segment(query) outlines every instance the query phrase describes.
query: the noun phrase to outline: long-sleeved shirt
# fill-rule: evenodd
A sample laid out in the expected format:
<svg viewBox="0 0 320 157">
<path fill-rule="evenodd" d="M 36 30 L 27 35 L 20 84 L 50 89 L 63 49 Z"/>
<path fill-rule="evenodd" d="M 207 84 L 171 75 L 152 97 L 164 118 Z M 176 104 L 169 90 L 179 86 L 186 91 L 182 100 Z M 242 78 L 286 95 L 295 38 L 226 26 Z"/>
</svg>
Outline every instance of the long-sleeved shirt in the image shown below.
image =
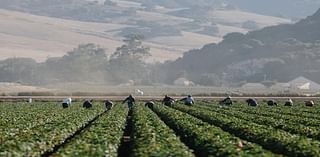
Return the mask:
<svg viewBox="0 0 320 157">
<path fill-rule="evenodd" d="M 191 97 L 187 97 L 180 100 L 183 101 L 186 103 L 193 104 L 194 103 L 194 99 Z"/>
<path fill-rule="evenodd" d="M 127 102 L 129 104 L 134 104 L 135 103 L 135 99 L 132 97 L 127 97 L 123 102 L 123 103 Z"/>
<path fill-rule="evenodd" d="M 69 105 L 71 105 L 72 101 L 72 99 L 71 98 L 67 98 L 63 100 L 63 103 L 65 103 Z"/>
<path fill-rule="evenodd" d="M 169 97 L 165 97 L 162 101 L 162 103 L 170 102 L 171 101 L 175 101 L 173 98 Z"/>
</svg>

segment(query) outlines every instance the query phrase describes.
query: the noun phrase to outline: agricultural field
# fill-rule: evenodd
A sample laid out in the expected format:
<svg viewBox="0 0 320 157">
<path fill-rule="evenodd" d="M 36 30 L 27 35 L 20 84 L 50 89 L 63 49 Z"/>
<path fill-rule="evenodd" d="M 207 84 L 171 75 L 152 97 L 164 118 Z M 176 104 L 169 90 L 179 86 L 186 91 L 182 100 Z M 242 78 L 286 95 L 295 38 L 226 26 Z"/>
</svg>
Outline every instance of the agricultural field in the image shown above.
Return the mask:
<svg viewBox="0 0 320 157">
<path fill-rule="evenodd" d="M 241 99 L 230 106 L 221 106 L 217 101 L 197 100 L 195 106 L 186 106 L 179 103 L 171 107 L 163 106 L 159 101 L 151 108 L 145 107 L 143 102 L 138 102 L 130 112 L 125 104 L 116 102 L 111 110 L 106 110 L 103 103 L 95 100 L 91 109 L 82 109 L 82 103 L 76 102 L 69 107 L 64 109 L 59 102 L 36 102 L 32 103 L 16 102 L 0 102 L 0 156 L 8 157 L 15 156 L 50 156 L 54 157 L 81 156 L 106 156 L 110 157 L 123 156 L 143 157 L 156 156 L 179 156 L 183 157 L 230 156 L 320 156 L 320 106 L 308 107 L 304 106 L 302 101 L 296 101 L 292 107 L 285 106 L 280 102 L 278 106 L 269 106 L 261 100 L 258 107 L 247 106 Z"/>
</svg>

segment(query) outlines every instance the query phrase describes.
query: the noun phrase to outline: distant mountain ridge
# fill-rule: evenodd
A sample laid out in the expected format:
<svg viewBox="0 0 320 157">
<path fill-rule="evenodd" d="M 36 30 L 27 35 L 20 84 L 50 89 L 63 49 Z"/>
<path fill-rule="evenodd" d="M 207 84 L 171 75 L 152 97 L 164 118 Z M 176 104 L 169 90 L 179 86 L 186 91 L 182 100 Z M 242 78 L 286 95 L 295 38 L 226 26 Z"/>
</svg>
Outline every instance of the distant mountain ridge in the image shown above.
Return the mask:
<svg viewBox="0 0 320 157">
<path fill-rule="evenodd" d="M 276 82 L 278 81 L 283 82 L 294 79 L 299 76 L 305 76 L 314 80 L 320 80 L 320 72 L 319 68 L 320 64 L 320 8 L 316 13 L 294 24 L 287 24 L 276 26 L 267 27 L 260 30 L 250 32 L 246 34 L 238 33 L 232 33 L 225 36 L 223 41 L 217 44 L 209 44 L 198 50 L 193 50 L 187 53 L 182 57 L 169 65 L 168 76 L 172 76 L 169 80 L 175 79 L 177 71 L 182 72 L 189 79 L 197 83 L 220 84 L 224 81 L 233 82 L 241 82 L 245 81 L 252 82 L 272 81 Z"/>
<path fill-rule="evenodd" d="M 313 13 L 315 11 L 320 7 L 320 1 L 316 0 L 280 0 L 282 1 L 276 0 L 261 1 L 243 0 L 134 0 L 134 1 L 143 3 L 151 5 L 162 5 L 170 7 L 180 7 L 184 8 L 197 7 L 214 7 L 219 8 L 223 7 L 232 8 L 238 8 L 246 11 L 265 15 L 276 16 L 282 16 L 292 18 L 302 18 Z"/>
<path fill-rule="evenodd" d="M 282 16 L 292 18 L 298 18 L 300 19 L 305 17 L 313 13 L 319 8 L 320 8 L 320 1 L 316 0 L 280 0 L 282 1 L 276 0 L 260 1 L 244 0 L 238 1 L 240 0 L 226 0 L 228 3 L 238 7 L 244 10 L 261 14 L 275 16 Z"/>
</svg>

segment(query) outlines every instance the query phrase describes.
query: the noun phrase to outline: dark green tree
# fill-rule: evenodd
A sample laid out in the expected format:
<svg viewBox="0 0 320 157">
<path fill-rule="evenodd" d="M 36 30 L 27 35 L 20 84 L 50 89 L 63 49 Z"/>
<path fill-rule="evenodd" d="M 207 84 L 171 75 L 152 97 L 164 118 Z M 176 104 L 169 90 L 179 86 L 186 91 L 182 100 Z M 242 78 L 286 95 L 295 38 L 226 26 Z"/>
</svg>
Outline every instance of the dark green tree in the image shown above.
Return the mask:
<svg viewBox="0 0 320 157">
<path fill-rule="evenodd" d="M 143 46 L 142 41 L 145 38 L 141 35 L 132 34 L 127 36 L 126 36 L 124 40 L 124 45 L 121 45 L 123 46 L 117 48 L 115 52 L 111 55 L 111 58 L 109 62 L 108 70 L 114 79 L 114 82 L 119 83 L 125 83 L 129 81 L 129 80 L 133 80 L 135 83 L 140 84 L 143 82 L 144 78 L 147 77 L 148 73 L 147 65 L 145 61 L 146 57 L 150 56 L 150 48 L 148 47 Z"/>
<path fill-rule="evenodd" d="M 144 36 L 143 35 L 131 34 L 124 37 L 126 38 L 123 41 L 125 44 L 120 47 L 118 47 L 114 53 L 111 56 L 112 59 L 116 58 L 120 58 L 125 56 L 129 56 L 132 58 L 138 59 L 141 60 L 145 58 L 146 57 L 150 56 L 150 48 L 142 45 L 142 41 L 144 38 Z"/>
<path fill-rule="evenodd" d="M 83 81 L 95 82 L 98 81 L 103 81 L 103 77 L 101 77 L 106 71 L 106 67 L 108 60 L 107 56 L 104 49 L 94 44 L 91 43 L 87 44 L 83 44 L 74 49 L 61 58 L 50 58 L 46 61 L 45 65 L 44 72 L 48 76 L 54 77 L 58 81 L 76 82 Z"/>
<path fill-rule="evenodd" d="M 17 82 L 21 83 L 32 84 L 35 79 L 36 75 L 35 72 L 38 66 L 37 62 L 33 59 L 29 58 L 10 58 L 0 62 L 0 81 L 7 82 Z"/>
</svg>

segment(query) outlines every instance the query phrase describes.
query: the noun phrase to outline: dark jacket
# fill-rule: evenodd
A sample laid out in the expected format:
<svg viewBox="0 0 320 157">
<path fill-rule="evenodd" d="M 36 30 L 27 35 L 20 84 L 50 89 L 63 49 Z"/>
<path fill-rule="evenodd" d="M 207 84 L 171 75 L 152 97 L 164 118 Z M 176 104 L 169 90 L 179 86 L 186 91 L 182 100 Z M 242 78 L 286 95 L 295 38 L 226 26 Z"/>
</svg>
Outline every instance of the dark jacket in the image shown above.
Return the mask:
<svg viewBox="0 0 320 157">
<path fill-rule="evenodd" d="M 134 104 L 135 103 L 135 99 L 131 96 L 127 97 L 123 102 L 123 103 L 127 102 L 129 104 Z"/>
<path fill-rule="evenodd" d="M 285 102 L 285 106 L 293 106 L 293 104 L 292 100 L 289 100 Z"/>
<path fill-rule="evenodd" d="M 175 101 L 173 98 L 167 96 L 162 100 L 162 104 L 169 106 L 173 105 Z"/>
<path fill-rule="evenodd" d="M 153 101 L 149 101 L 145 103 L 145 107 L 150 107 L 148 108 L 153 109 L 154 103 Z"/>
<path fill-rule="evenodd" d="M 232 105 L 233 102 L 232 102 L 231 98 L 226 98 L 220 102 L 223 104 L 226 105 Z"/>
<path fill-rule="evenodd" d="M 258 104 L 256 100 L 254 99 L 247 99 L 246 101 L 248 104 L 248 106 L 258 106 Z"/>
<path fill-rule="evenodd" d="M 105 107 L 109 110 L 113 107 L 113 103 L 114 102 L 107 100 L 105 102 Z"/>
<path fill-rule="evenodd" d="M 269 106 L 277 106 L 277 102 L 274 100 L 268 100 L 267 103 Z"/>
<path fill-rule="evenodd" d="M 91 102 L 87 100 L 87 101 L 84 102 L 83 105 L 84 108 L 91 108 L 92 107 L 92 103 Z"/>
<path fill-rule="evenodd" d="M 310 101 L 306 101 L 305 104 L 306 106 L 311 107 L 315 105 L 313 101 L 312 100 Z"/>
</svg>

